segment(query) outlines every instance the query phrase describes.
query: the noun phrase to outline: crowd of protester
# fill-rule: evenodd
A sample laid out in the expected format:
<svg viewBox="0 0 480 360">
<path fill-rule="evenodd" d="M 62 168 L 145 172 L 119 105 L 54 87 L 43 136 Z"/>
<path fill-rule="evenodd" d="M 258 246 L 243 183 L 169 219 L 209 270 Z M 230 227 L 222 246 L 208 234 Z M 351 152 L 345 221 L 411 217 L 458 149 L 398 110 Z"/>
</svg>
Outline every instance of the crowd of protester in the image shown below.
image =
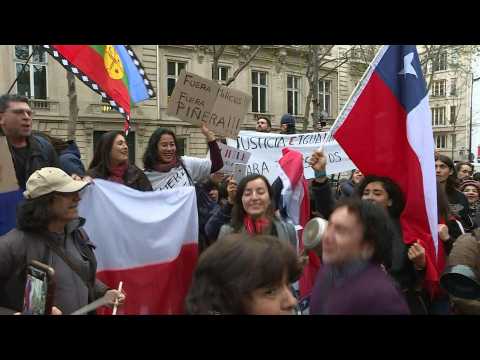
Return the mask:
<svg viewBox="0 0 480 360">
<path fill-rule="evenodd" d="M 176 134 L 169 129 L 159 128 L 151 135 L 143 157 L 143 168 L 136 167 L 129 158 L 128 145 L 123 131 L 111 131 L 103 134 L 95 149 L 93 159 L 85 170 L 75 143 L 32 131 L 32 113 L 26 97 L 6 94 L 0 98 L 0 127 L 8 141 L 17 179 L 25 199 L 18 204 L 16 227 L 0 238 L 0 311 L 4 314 L 20 313 L 22 306 L 26 264 L 34 258 L 56 268 L 57 288 L 52 314 L 67 314 L 105 295 L 110 306 L 128 301 L 122 291 L 111 289 L 97 279 L 94 247 L 82 227 L 86 219 L 79 218 L 76 206 L 80 200 L 79 192 L 97 178 L 115 182 L 140 191 L 159 191 L 188 186 L 195 186 L 198 207 L 199 259 L 185 303 L 187 314 L 299 314 L 298 282 L 308 261 L 296 228 L 288 219 L 282 197 L 282 184 L 278 181 L 271 183 L 261 174 L 246 175 L 237 183 L 234 177 L 222 173 L 223 162 L 215 134 L 204 123 L 201 129 L 209 148 L 209 158 L 205 159 L 179 155 Z M 320 265 L 309 299 L 309 314 L 480 314 L 480 298 L 464 298 L 450 274 L 469 276 L 472 286 L 480 284 L 480 184 L 471 164 L 464 162 L 456 164 L 446 155 L 435 154 L 437 189 L 439 251 L 446 261 L 437 264 L 439 273 L 446 276 L 432 293 L 426 290 L 425 275 L 427 264 L 425 245 L 420 239 L 412 244 L 404 243 L 401 218 L 405 205 L 404 195 L 398 184 L 388 177 L 366 174 L 357 169 L 335 189 L 326 175 L 325 155 L 320 148 L 311 155 L 309 162 L 316 176 L 309 184 L 311 206 L 310 217 L 321 217 L 329 222 L 321 238 Z M 281 134 L 295 134 L 295 118 L 287 113 L 281 118 Z M 257 132 L 271 132 L 272 126 L 270 119 L 262 117 L 257 120 Z"/>
</svg>

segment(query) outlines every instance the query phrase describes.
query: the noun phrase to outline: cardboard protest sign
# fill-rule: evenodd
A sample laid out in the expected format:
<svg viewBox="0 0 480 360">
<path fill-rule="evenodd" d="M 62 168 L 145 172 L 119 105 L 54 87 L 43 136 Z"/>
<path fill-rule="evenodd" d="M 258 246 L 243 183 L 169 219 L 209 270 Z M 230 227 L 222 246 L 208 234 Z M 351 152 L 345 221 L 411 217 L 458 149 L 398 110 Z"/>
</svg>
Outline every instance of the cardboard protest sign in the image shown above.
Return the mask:
<svg viewBox="0 0 480 360">
<path fill-rule="evenodd" d="M 15 191 L 19 189 L 19 186 L 17 180 L 13 163 L 10 151 L 8 147 L 8 144 L 5 136 L 0 136 L 0 193 Z"/>
<path fill-rule="evenodd" d="M 228 137 L 235 138 L 238 134 L 243 120 L 251 100 L 251 96 L 243 92 L 220 85 L 216 82 L 182 70 L 168 104 L 167 114 L 174 116 L 197 126 L 201 126 L 201 121 L 205 121 L 210 130 L 223 137 Z"/>
<path fill-rule="evenodd" d="M 234 170 L 234 164 L 247 164 L 250 158 L 251 154 L 248 152 L 240 150 L 234 147 L 222 144 L 222 143 L 217 142 L 220 149 L 224 165 L 220 171 L 224 173 L 232 174 Z"/>
<path fill-rule="evenodd" d="M 308 161 L 313 151 L 322 146 L 327 157 L 327 164 L 326 171 L 328 175 L 340 172 L 352 170 L 356 167 L 335 140 L 331 138 L 327 132 L 308 133 L 288 135 L 267 133 L 262 133 L 250 131 L 240 131 L 237 140 L 227 139 L 227 144 L 240 150 L 248 151 L 251 155 L 247 164 L 247 175 L 254 173 L 262 174 L 267 177 L 270 182 L 273 182 L 277 177 L 280 171 L 278 162 L 282 155 L 282 149 L 288 147 L 301 152 L 304 156 L 304 171 L 305 178 L 310 179 L 314 177 L 314 172 L 308 164 Z"/>
</svg>

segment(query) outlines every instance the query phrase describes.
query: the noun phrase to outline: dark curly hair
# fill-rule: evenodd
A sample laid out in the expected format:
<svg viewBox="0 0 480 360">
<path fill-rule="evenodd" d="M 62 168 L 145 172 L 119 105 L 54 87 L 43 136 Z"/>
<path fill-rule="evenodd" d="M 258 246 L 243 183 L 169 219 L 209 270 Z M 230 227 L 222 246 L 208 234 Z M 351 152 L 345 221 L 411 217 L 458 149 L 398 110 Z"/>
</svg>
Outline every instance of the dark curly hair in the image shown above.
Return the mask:
<svg viewBox="0 0 480 360">
<path fill-rule="evenodd" d="M 48 224 L 53 220 L 53 213 L 51 209 L 51 205 L 54 200 L 55 193 L 51 193 L 34 199 L 28 199 L 20 203 L 17 209 L 17 228 L 20 230 L 34 232 L 44 232 L 48 230 Z"/>
<path fill-rule="evenodd" d="M 186 298 L 186 314 L 247 314 L 246 304 L 254 290 L 264 287 L 281 284 L 286 273 L 289 284 L 295 282 L 300 277 L 302 269 L 295 251 L 287 244 L 272 236 L 261 235 L 251 237 L 245 234 L 232 234 L 216 242 L 203 252 L 199 259 L 198 265 L 193 276 L 192 284 Z"/>
<path fill-rule="evenodd" d="M 252 174 L 243 178 L 238 185 L 233 208 L 232 213 L 231 224 L 235 232 L 239 232 L 244 223 L 244 218 L 246 214 L 245 210 L 243 206 L 242 197 L 246 187 L 248 183 L 257 179 L 262 179 L 266 185 L 270 200 L 271 200 L 269 208 L 267 210 L 266 216 L 273 220 L 274 212 L 274 206 L 273 204 L 274 200 L 273 191 L 271 186 L 268 180 L 265 176 L 258 174 Z"/>
<path fill-rule="evenodd" d="M 356 195 L 361 199 L 364 191 L 368 184 L 374 182 L 378 182 L 382 183 L 384 190 L 388 193 L 389 198 L 392 202 L 392 205 L 388 207 L 388 212 L 393 219 L 399 219 L 402 212 L 404 210 L 405 204 L 404 196 L 399 186 L 393 181 L 390 178 L 373 175 L 368 175 L 359 183 L 356 189 Z"/>
<path fill-rule="evenodd" d="M 178 162 L 181 162 L 181 158 L 178 154 L 178 150 L 179 148 L 175 133 L 171 130 L 166 128 L 159 128 L 153 132 L 149 139 L 148 144 L 143 156 L 143 162 L 145 170 L 153 170 L 156 163 L 160 160 L 158 154 L 158 144 L 162 136 L 166 134 L 172 136 L 174 140 L 177 151 L 176 157 Z"/>
<path fill-rule="evenodd" d="M 392 240 L 395 235 L 394 223 L 387 212 L 384 207 L 376 203 L 368 201 L 363 201 L 357 197 L 350 197 L 339 200 L 333 211 L 343 207 L 347 207 L 348 211 L 356 216 L 362 225 L 363 229 L 362 239 L 371 244 L 374 250 L 370 261 L 379 264 L 384 264 L 387 269 L 391 268 L 392 258 Z"/>
</svg>

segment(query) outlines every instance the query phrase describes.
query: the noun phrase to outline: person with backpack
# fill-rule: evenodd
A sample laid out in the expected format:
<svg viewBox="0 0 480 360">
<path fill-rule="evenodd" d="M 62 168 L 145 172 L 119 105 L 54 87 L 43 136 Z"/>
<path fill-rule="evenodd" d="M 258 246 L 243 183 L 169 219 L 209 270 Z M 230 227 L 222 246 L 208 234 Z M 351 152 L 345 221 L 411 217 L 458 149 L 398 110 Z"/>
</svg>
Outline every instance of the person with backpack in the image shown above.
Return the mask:
<svg viewBox="0 0 480 360">
<path fill-rule="evenodd" d="M 159 128 L 151 135 L 145 152 L 143 157 L 144 167 L 144 172 L 151 183 L 154 190 L 164 190 L 187 186 L 195 186 L 197 198 L 197 204 L 199 217 L 198 221 L 199 225 L 199 251 L 201 252 L 207 247 L 207 238 L 204 229 L 206 223 L 214 210 L 218 206 L 209 196 L 209 192 L 199 182 L 224 167 L 220 149 L 216 141 L 215 134 L 208 129 L 205 122 L 201 128 L 202 133 L 206 138 L 208 144 L 210 155 L 210 159 L 204 159 L 186 156 L 181 156 L 177 153 L 178 143 L 174 132 L 165 128 Z"/>
</svg>

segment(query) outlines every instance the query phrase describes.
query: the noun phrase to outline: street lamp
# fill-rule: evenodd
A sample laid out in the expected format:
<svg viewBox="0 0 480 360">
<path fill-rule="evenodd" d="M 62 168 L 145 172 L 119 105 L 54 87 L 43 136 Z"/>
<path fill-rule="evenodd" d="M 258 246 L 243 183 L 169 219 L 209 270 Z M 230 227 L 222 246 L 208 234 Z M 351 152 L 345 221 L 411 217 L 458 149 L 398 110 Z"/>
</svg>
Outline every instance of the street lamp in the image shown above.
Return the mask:
<svg viewBox="0 0 480 360">
<path fill-rule="evenodd" d="M 472 128 L 473 108 L 473 90 L 474 82 L 480 79 L 480 77 L 474 78 L 472 72 L 471 92 L 470 114 L 469 127 L 469 146 L 468 157 L 468 161 L 471 162 L 473 161 L 472 154 Z"/>
</svg>

